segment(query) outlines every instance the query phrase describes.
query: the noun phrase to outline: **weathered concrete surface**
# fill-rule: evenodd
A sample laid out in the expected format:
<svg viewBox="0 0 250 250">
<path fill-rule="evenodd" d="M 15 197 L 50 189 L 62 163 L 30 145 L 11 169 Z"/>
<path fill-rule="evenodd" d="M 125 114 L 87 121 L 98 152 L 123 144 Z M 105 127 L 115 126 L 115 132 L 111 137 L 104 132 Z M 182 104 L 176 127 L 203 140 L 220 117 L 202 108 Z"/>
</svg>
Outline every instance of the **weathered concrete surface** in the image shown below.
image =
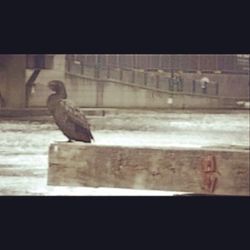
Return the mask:
<svg viewBox="0 0 250 250">
<path fill-rule="evenodd" d="M 142 189 L 168 190 L 209 194 L 238 195 L 250 195 L 249 186 L 249 150 L 209 149 L 174 149 L 143 147 L 127 147 L 96 145 L 88 145 L 80 143 L 58 143 L 50 145 L 49 157 L 48 184 L 58 186 L 81 186 L 104 187 L 112 187 Z"/>
<path fill-rule="evenodd" d="M 162 90 L 146 86 L 141 86 L 136 84 L 123 82 L 109 79 L 106 80 L 67 74 L 66 81 L 66 87 L 68 91 L 69 98 L 73 99 L 77 105 L 83 107 L 116 108 L 164 108 L 168 109 L 179 108 L 185 109 L 194 108 L 209 108 L 213 109 L 224 108 L 239 108 L 239 106 L 235 103 L 240 100 L 237 99 L 213 97 L 200 94 L 185 94 L 177 92 L 170 92 L 166 90 Z"/>
<path fill-rule="evenodd" d="M 0 102 L 0 108 L 2 107 L 17 108 L 21 108 L 25 107 L 25 75 L 26 59 L 26 55 L 22 54 L 17 55 L 13 54 L 9 54 L 7 55 L 0 55 L 0 92 L 3 99 L 5 103 Z"/>
</svg>

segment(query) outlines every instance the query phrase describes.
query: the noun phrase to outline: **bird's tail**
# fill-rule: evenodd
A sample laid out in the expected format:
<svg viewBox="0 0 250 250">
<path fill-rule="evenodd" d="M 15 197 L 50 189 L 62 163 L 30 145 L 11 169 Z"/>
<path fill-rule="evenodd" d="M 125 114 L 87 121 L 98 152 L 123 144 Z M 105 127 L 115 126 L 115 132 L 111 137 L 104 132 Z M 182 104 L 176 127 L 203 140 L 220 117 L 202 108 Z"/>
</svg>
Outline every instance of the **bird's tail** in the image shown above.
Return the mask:
<svg viewBox="0 0 250 250">
<path fill-rule="evenodd" d="M 95 140 L 90 130 L 89 133 L 91 140 L 93 140 L 95 143 Z"/>
</svg>

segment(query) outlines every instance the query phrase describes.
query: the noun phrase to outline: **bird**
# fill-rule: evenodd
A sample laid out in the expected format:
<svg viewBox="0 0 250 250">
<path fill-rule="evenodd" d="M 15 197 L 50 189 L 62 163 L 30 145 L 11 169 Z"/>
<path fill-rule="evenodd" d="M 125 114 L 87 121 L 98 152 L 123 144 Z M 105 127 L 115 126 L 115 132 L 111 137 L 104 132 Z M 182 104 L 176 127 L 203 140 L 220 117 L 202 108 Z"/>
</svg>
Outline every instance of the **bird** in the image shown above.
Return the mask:
<svg viewBox="0 0 250 250">
<path fill-rule="evenodd" d="M 94 138 L 90 129 L 90 125 L 87 120 L 85 116 L 78 107 L 74 106 L 72 102 L 67 99 L 67 94 L 65 86 L 63 82 L 59 80 L 53 80 L 48 83 L 49 89 L 55 92 L 49 96 L 47 100 L 47 106 L 49 111 L 52 115 L 57 126 L 68 139 L 68 142 L 79 141 L 87 143 L 91 143 Z"/>
</svg>

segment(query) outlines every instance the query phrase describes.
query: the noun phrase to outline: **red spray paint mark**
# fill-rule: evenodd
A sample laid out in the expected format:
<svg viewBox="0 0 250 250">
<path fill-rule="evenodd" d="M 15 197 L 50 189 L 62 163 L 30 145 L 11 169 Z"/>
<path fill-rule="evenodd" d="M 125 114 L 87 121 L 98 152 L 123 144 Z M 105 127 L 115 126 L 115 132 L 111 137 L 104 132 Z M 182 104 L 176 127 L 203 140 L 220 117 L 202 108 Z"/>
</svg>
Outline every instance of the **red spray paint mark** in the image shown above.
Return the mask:
<svg viewBox="0 0 250 250">
<path fill-rule="evenodd" d="M 218 170 L 217 169 L 216 160 L 215 156 L 211 155 L 207 155 L 202 161 L 201 167 L 202 179 L 202 189 L 207 192 L 209 193 L 213 193 L 215 190 L 218 180 L 217 174 L 219 174 Z"/>
</svg>

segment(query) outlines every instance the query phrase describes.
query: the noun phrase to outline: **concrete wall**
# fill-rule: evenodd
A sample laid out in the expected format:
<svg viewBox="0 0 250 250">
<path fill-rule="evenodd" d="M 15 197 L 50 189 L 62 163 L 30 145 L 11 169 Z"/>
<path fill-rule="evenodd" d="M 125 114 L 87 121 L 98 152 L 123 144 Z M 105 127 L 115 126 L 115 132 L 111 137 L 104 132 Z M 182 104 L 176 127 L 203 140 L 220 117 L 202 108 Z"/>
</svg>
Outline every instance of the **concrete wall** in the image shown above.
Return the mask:
<svg viewBox="0 0 250 250">
<path fill-rule="evenodd" d="M 44 107 L 49 93 L 47 86 L 48 81 L 55 79 L 59 79 L 65 81 L 66 86 L 69 98 L 74 101 L 76 105 L 83 107 L 91 107 L 134 108 L 228 108 L 237 108 L 236 101 L 229 98 L 215 98 L 216 89 L 215 85 L 209 83 L 208 90 L 208 95 L 204 95 L 199 84 L 196 87 L 196 92 L 193 96 L 192 92 L 193 80 L 206 76 L 212 81 L 219 81 L 220 96 L 240 96 L 244 99 L 248 97 L 248 81 L 247 76 L 243 75 L 202 74 L 183 73 L 184 83 L 184 95 L 180 92 L 172 93 L 168 91 L 168 83 L 169 73 L 162 73 L 157 83 L 156 72 L 147 72 L 147 80 L 145 84 L 145 73 L 139 71 L 134 74 L 134 84 L 131 71 L 122 70 L 122 81 L 120 81 L 121 73 L 119 69 L 111 69 L 110 71 L 104 70 L 100 70 L 100 79 L 94 77 L 95 73 L 94 68 L 86 67 L 82 68 L 80 64 L 72 64 L 70 71 L 74 73 L 64 73 L 64 55 L 57 55 L 55 59 L 56 70 L 42 70 L 36 82 L 36 91 L 32 96 L 30 100 L 30 107 Z M 85 75 L 79 75 L 81 71 Z M 27 70 L 27 78 L 29 73 Z"/>
<path fill-rule="evenodd" d="M 67 74 L 66 78 L 65 78 L 69 96 L 78 106 L 85 107 L 96 107 L 125 108 L 222 108 L 224 104 L 223 105 L 222 99 L 215 97 L 208 97 L 202 94 L 198 95 L 177 93 L 173 93 L 166 91 L 153 88 L 149 88 L 146 86 L 139 86 L 136 84 L 132 84 L 108 79 L 106 80 L 97 80 L 97 79 Z M 229 106 L 233 108 L 233 105 Z"/>
<path fill-rule="evenodd" d="M 205 149 L 175 149 L 157 148 L 121 147 L 94 145 L 88 145 L 81 143 L 60 143 L 50 145 L 49 157 L 48 184 L 58 186 L 81 186 L 104 187 L 112 187 L 142 189 L 150 189 L 211 194 L 238 195 L 250 195 L 249 184 L 249 150 Z"/>
<path fill-rule="evenodd" d="M 193 80 L 198 80 L 204 77 L 208 77 L 211 81 L 219 82 L 219 95 L 221 96 L 230 97 L 249 98 L 249 76 L 247 75 L 234 74 L 206 73 L 182 73 L 181 75 L 184 81 L 184 92 L 192 93 Z M 160 76 L 159 83 L 159 88 L 164 90 L 168 90 L 168 79 L 171 75 L 170 73 L 164 72 L 159 73 L 155 72 L 147 72 L 147 87 L 157 87 L 157 83 L 156 76 L 158 75 Z M 145 83 L 145 74 L 143 71 L 137 70 L 134 75 L 134 83 L 144 85 Z M 122 80 L 125 82 L 133 82 L 132 72 L 129 70 L 122 70 Z M 109 73 L 109 78 L 112 79 L 120 80 L 120 69 L 111 69 Z M 72 64 L 70 69 L 70 73 L 81 74 L 81 66 L 78 64 Z M 84 69 L 84 76 L 94 77 L 94 68 L 85 66 Z M 214 84 L 208 84 L 208 94 L 215 95 L 216 92 Z M 107 69 L 102 69 L 100 73 L 100 78 L 107 79 Z M 197 93 L 202 93 L 202 89 L 198 83 L 196 89 Z"/>
<path fill-rule="evenodd" d="M 10 54 L 8 55 L 0 55 L 0 91 L 5 103 L 6 107 L 13 108 L 21 108 L 25 107 L 25 75 L 26 59 L 26 55 L 22 54 L 18 55 Z"/>
<path fill-rule="evenodd" d="M 68 98 L 72 100 L 77 106 L 91 108 L 95 107 L 108 108 L 239 108 L 236 104 L 236 100 L 228 98 L 221 98 L 209 96 L 202 94 L 184 94 L 180 92 L 170 92 L 166 90 L 162 90 L 151 87 L 130 83 L 123 82 L 110 79 L 99 79 L 72 74 L 67 74 L 61 76 L 65 83 L 68 94 Z M 52 73 L 50 78 L 44 76 L 44 84 L 37 84 L 36 91 L 33 95 L 30 101 L 30 107 L 38 107 L 45 106 L 47 98 L 50 92 L 47 87 L 47 81 L 54 79 Z"/>
</svg>

